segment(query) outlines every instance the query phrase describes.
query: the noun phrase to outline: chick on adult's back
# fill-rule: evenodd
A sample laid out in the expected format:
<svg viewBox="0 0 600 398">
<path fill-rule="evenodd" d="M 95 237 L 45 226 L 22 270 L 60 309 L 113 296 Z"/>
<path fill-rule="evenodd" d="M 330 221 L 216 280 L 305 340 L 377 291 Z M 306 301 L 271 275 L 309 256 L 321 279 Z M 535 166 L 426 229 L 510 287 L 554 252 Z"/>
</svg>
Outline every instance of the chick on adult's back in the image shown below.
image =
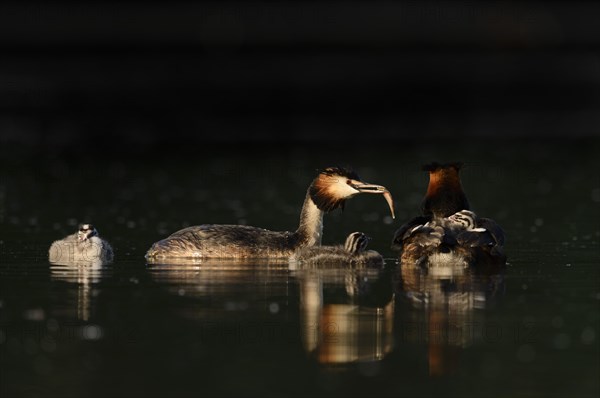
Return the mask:
<svg viewBox="0 0 600 398">
<path fill-rule="evenodd" d="M 146 254 L 146 258 L 152 262 L 159 262 L 166 259 L 205 258 L 289 258 L 297 249 L 321 244 L 324 213 L 343 207 L 346 200 L 360 193 L 368 193 L 383 194 L 387 201 L 393 216 L 393 204 L 391 195 L 385 187 L 362 182 L 356 173 L 346 168 L 330 167 L 320 172 L 308 188 L 300 216 L 300 225 L 296 231 L 272 231 L 256 227 L 237 225 L 220 225 L 212 224 L 189 227 L 176 232 L 167 238 L 153 244 Z"/>
<path fill-rule="evenodd" d="M 399 251 L 401 261 L 405 263 L 440 263 L 456 261 L 467 264 L 483 261 L 501 264 L 506 261 L 503 251 L 504 233 L 500 226 L 491 219 L 478 217 L 474 212 L 470 211 L 470 206 L 462 187 L 459 175 L 462 163 L 450 163 L 446 164 L 432 163 L 422 168 L 429 173 L 429 182 L 426 194 L 422 204 L 422 215 L 414 218 L 403 225 L 396 231 L 392 244 L 392 249 Z"/>
</svg>

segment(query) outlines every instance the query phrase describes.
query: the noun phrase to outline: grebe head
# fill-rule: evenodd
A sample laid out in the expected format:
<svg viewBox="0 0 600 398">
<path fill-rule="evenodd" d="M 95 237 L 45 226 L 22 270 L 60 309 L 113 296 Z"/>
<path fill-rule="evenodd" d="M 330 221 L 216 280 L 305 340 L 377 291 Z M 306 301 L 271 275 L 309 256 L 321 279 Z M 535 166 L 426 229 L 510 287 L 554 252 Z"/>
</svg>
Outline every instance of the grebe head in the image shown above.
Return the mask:
<svg viewBox="0 0 600 398">
<path fill-rule="evenodd" d="M 458 228 L 469 230 L 475 229 L 476 223 L 475 224 L 476 215 L 472 211 L 466 210 L 462 210 L 448 217 L 448 220 L 453 227 Z"/>
<path fill-rule="evenodd" d="M 94 226 L 90 224 L 83 224 L 79 226 L 78 235 L 78 240 L 81 241 L 85 241 L 94 236 L 98 236 L 98 233 Z"/>
<path fill-rule="evenodd" d="M 367 193 L 382 194 L 386 200 L 390 209 L 393 218 L 395 218 L 393 204 L 393 200 L 390 192 L 384 186 L 372 184 L 361 181 L 357 173 L 350 169 L 339 167 L 328 167 L 320 172 L 311 185 L 309 189 L 310 197 L 319 209 L 326 212 L 334 210 L 341 207 L 343 210 L 345 200 L 361 193 Z"/>
<path fill-rule="evenodd" d="M 448 217 L 462 210 L 469 210 L 469 205 L 466 196 L 463 191 L 460 179 L 459 172 L 464 164 L 457 162 L 442 164 L 434 162 L 423 167 L 424 170 L 429 172 L 429 183 L 425 197 L 422 204 L 422 210 L 425 215 L 432 215 L 439 218 Z"/>
<path fill-rule="evenodd" d="M 354 232 L 349 234 L 345 242 L 344 246 L 345 250 L 352 254 L 358 254 L 364 251 L 366 248 L 370 239 L 368 236 L 361 232 Z"/>
</svg>

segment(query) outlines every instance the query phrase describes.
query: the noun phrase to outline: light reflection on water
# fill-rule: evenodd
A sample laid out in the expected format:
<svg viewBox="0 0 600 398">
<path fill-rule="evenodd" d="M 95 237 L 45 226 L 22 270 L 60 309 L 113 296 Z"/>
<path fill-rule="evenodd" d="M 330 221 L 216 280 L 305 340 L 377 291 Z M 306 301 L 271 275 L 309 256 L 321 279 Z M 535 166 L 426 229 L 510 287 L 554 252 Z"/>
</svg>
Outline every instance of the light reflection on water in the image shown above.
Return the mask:
<svg viewBox="0 0 600 398">
<path fill-rule="evenodd" d="M 76 312 L 76 318 L 83 321 L 89 321 L 92 307 L 92 302 L 94 295 L 98 290 L 94 289 L 94 285 L 97 285 L 103 277 L 109 277 L 111 273 L 111 269 L 107 267 L 99 260 L 94 260 L 87 262 L 80 262 L 68 264 L 50 264 L 51 279 L 54 281 L 63 281 L 72 284 L 77 287 Z"/>
<path fill-rule="evenodd" d="M 211 260 L 192 265 L 152 265 L 150 271 L 152 278 L 171 294 L 183 297 L 195 297 L 200 300 L 192 303 L 180 313 L 190 319 L 205 321 L 208 313 L 214 319 L 222 319 L 235 313 L 262 308 L 265 313 L 277 313 L 289 305 L 298 306 L 299 317 L 291 322 L 298 326 L 304 348 L 308 356 L 322 363 L 340 364 L 361 361 L 381 360 L 392 348 L 393 299 L 390 270 L 329 268 L 304 270 L 300 269 L 289 270 L 287 263 L 271 264 L 260 264 L 237 261 L 225 261 Z M 257 296 L 272 297 L 267 301 L 257 300 Z M 250 290 L 254 293 L 250 298 L 244 292 Z M 283 299 L 288 303 L 279 303 Z"/>
<path fill-rule="evenodd" d="M 314 169 L 337 161 L 335 153 L 300 153 L 293 157 L 251 157 L 251 163 L 224 152 L 216 162 L 206 158 L 175 164 L 110 164 L 102 171 L 64 165 L 58 175 L 40 161 L 40 169 L 7 168 L 15 173 L 0 179 L 5 207 L 0 210 L 0 361 L 3 389 L 16 395 L 96 396 L 119 395 L 189 395 L 424 396 L 469 395 L 596 396 L 598 391 L 600 324 L 598 197 L 600 180 L 589 178 L 590 170 L 597 170 L 597 144 L 567 152 L 557 148 L 539 152 L 515 146 L 491 153 L 467 146 L 441 150 L 389 152 L 372 156 L 357 154 L 352 162 L 366 180 L 386 184 L 396 199 L 397 219 L 390 225 L 380 198 L 358 197 L 349 201 L 343 214 L 338 212 L 325 216 L 324 244 L 340 243 L 350 231 L 362 230 L 373 238 L 370 247 L 390 259 L 390 239 L 400 222 L 416 214 L 427 181 L 417 165 L 436 159 L 463 159 L 467 162 L 463 182 L 476 213 L 496 219 L 507 232 L 508 267 L 505 272 L 472 272 L 468 269 L 438 269 L 428 273 L 387 260 L 385 270 L 290 269 L 287 263 L 218 264 L 210 263 L 147 266 L 143 256 L 151 243 L 188 224 L 243 222 L 276 230 L 296 229 L 299 209 Z M 49 265 L 47 255 L 50 243 L 70 233 L 78 222 L 94 222 L 115 250 L 115 263 L 109 267 Z M 82 201 L 79 191 L 96 193 Z"/>
<path fill-rule="evenodd" d="M 428 268 L 409 264 L 400 264 L 399 276 L 396 288 L 409 304 L 409 309 L 402 325 L 403 338 L 427 344 L 429 375 L 438 376 L 454 373 L 459 367 L 457 362 L 460 351 L 482 340 L 484 334 L 490 332 L 486 329 L 485 308 L 503 295 L 505 290 L 504 269 L 500 267 L 485 268 L 485 264 L 476 264 L 470 267 L 464 267 L 461 262 L 457 265 L 437 266 Z"/>
<path fill-rule="evenodd" d="M 357 269 L 312 269 L 295 271 L 294 275 L 299 285 L 300 297 L 300 325 L 302 332 L 304 349 L 319 362 L 325 364 L 342 364 L 346 363 L 382 360 L 392 349 L 392 328 L 394 313 L 394 304 L 389 270 Z"/>
</svg>

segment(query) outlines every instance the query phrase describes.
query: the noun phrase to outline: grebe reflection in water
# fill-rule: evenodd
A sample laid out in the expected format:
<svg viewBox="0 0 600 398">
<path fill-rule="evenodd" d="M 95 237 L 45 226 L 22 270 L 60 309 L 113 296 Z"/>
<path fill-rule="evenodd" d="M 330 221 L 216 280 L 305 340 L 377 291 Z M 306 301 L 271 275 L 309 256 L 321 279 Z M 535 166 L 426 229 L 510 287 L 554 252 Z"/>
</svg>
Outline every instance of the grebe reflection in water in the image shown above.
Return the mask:
<svg viewBox="0 0 600 398">
<path fill-rule="evenodd" d="M 345 200 L 361 193 L 382 194 L 387 201 L 393 216 L 393 204 L 391 195 L 385 187 L 362 182 L 356 173 L 346 168 L 330 167 L 320 172 L 309 187 L 302 207 L 299 228 L 294 232 L 279 232 L 243 225 L 203 225 L 189 227 L 176 232 L 167 238 L 153 244 L 145 256 L 151 262 L 160 262 L 165 259 L 193 258 L 289 258 L 298 248 L 321 245 L 324 213 L 344 207 Z"/>
</svg>

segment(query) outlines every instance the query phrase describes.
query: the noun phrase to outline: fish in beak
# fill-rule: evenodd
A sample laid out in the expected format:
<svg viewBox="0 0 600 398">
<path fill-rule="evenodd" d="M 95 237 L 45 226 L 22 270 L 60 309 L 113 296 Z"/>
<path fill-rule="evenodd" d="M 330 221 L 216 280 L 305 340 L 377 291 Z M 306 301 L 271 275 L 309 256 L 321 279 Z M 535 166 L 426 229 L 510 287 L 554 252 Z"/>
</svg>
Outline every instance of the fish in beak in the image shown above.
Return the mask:
<svg viewBox="0 0 600 398">
<path fill-rule="evenodd" d="M 356 190 L 361 193 L 382 194 L 384 197 L 390 209 L 391 214 L 393 219 L 395 217 L 393 199 L 391 194 L 387 188 L 383 186 L 374 184 L 367 183 L 359 181 L 353 181 L 348 184 Z"/>
</svg>

